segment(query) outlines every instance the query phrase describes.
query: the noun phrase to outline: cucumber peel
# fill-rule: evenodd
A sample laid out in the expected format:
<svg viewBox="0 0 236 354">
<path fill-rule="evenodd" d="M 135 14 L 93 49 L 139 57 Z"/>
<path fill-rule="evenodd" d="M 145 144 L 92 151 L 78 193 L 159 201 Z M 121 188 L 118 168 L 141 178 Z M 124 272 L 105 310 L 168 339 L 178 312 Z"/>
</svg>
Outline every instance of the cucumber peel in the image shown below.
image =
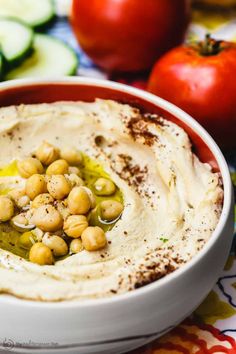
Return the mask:
<svg viewBox="0 0 236 354">
<path fill-rule="evenodd" d="M 10 18 L 0 18 L 0 50 L 3 56 L 6 63 L 6 67 L 13 67 L 17 65 L 23 61 L 31 52 L 33 41 L 33 35 L 34 37 L 33 31 L 30 27 L 20 22 Z"/>
<path fill-rule="evenodd" d="M 48 35 L 40 34 L 36 34 L 34 38 L 33 54 L 28 58 L 18 67 L 8 72 L 5 77 L 6 80 L 16 79 L 28 77 L 46 77 L 59 76 L 74 75 L 78 66 L 78 59 L 76 53 L 68 46 L 60 40 Z"/>
<path fill-rule="evenodd" d="M 30 26 L 36 28 L 44 26 L 50 22 L 55 16 L 55 8 L 53 0 L 0 0 L 0 16 L 13 17 L 24 22 Z"/>
<path fill-rule="evenodd" d="M 0 82 L 3 76 L 3 63 L 2 56 L 0 53 Z"/>
</svg>

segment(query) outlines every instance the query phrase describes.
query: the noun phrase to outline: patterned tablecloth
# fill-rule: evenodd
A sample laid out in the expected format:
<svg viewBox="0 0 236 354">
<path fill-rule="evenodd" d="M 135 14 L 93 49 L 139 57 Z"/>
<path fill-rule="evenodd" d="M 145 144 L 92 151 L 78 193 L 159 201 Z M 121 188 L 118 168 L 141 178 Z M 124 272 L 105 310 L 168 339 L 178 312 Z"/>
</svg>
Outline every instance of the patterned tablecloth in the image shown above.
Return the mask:
<svg viewBox="0 0 236 354">
<path fill-rule="evenodd" d="M 185 354 L 236 353 L 236 240 L 232 246 L 231 253 L 220 278 L 213 289 L 205 300 L 190 318 L 186 320 L 180 325 L 169 333 L 155 342 L 144 348 L 134 351 L 133 354 L 163 354 L 168 353 L 177 354 L 181 353 Z M 236 12 L 232 11 L 227 13 L 221 12 L 204 11 L 199 9 L 193 11 L 193 21 L 189 30 L 188 37 L 195 39 L 203 38 L 206 32 L 211 32 L 218 39 L 227 39 L 236 41 Z M 98 69 L 87 57 L 79 47 L 73 35 L 66 17 L 61 16 L 48 32 L 53 35 L 62 39 L 73 47 L 79 55 L 80 65 L 77 75 L 101 78 L 113 79 L 140 87 L 145 88 L 145 78 L 139 77 L 126 78 L 122 77 L 109 78 L 107 74 Z M 232 151 L 227 157 L 232 173 L 236 170 L 236 151 Z M 61 0 L 58 4 L 58 12 L 61 14 L 66 13 L 68 2 L 67 0 Z M 236 173 L 232 175 L 236 187 Z"/>
</svg>

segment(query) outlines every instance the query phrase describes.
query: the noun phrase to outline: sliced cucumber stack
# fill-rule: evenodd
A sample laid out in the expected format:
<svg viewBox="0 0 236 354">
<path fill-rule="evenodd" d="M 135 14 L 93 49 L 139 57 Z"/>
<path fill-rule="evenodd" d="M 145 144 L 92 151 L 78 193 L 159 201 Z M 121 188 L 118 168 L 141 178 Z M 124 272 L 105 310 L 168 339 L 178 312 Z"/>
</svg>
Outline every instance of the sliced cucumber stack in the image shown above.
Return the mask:
<svg viewBox="0 0 236 354">
<path fill-rule="evenodd" d="M 32 27 L 41 27 L 51 21 L 55 15 L 55 10 L 53 0 L 0 0 L 0 16 L 6 16 L 13 17 L 17 19 L 21 20 L 27 24 Z"/>
<path fill-rule="evenodd" d="M 11 19 L 5 18 L 0 18 L 0 46 L 3 56 L 6 61 L 8 66 L 13 66 L 19 63 L 31 52 L 33 41 L 33 30 L 29 27 L 22 23 Z"/>
<path fill-rule="evenodd" d="M 27 77 L 43 77 L 62 76 L 71 75 L 75 74 L 78 64 L 78 60 L 76 55 L 73 50 L 69 47 L 63 42 L 51 36 L 40 34 L 36 34 L 34 37 L 34 53 L 28 58 L 18 67 L 14 69 L 7 73 L 5 79 L 9 80 L 12 79 L 17 79 Z"/>
</svg>

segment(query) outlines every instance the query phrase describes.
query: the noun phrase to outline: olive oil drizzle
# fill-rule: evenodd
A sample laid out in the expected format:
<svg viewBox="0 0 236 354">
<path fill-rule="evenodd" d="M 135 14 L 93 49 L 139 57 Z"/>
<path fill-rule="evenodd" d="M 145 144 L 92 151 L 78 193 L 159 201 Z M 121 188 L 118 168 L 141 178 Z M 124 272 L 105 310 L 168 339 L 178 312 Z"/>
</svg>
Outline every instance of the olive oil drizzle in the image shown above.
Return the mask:
<svg viewBox="0 0 236 354">
<path fill-rule="evenodd" d="M 89 224 L 93 226 L 100 226 L 104 231 L 108 231 L 112 229 L 118 220 L 119 218 L 111 222 L 107 222 L 101 219 L 99 212 L 99 202 L 106 200 L 115 200 L 123 203 L 123 198 L 121 190 L 117 188 L 114 194 L 110 196 L 97 196 L 95 193 L 94 184 L 98 178 L 102 177 L 110 179 L 109 175 L 105 172 L 102 166 L 87 155 L 83 154 L 83 163 L 80 169 L 85 185 L 93 191 L 96 201 L 97 208 L 91 212 L 88 216 Z M 22 247 L 19 241 L 20 237 L 22 233 L 16 230 L 8 223 L 0 223 L 0 248 L 23 258 L 28 259 L 29 255 L 29 250 Z M 13 161 L 8 165 L 1 169 L 0 170 L 0 177 L 11 177 L 18 176 L 17 161 Z M 0 186 L 0 195 L 8 194 L 9 189 Z"/>
</svg>

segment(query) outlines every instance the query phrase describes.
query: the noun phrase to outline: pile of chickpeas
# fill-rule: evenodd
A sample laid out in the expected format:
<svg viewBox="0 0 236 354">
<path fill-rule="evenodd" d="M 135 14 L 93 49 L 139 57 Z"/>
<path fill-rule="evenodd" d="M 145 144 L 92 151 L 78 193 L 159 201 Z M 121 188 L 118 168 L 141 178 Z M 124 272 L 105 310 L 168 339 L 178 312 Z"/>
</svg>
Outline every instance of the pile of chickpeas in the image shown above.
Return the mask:
<svg viewBox="0 0 236 354">
<path fill-rule="evenodd" d="M 100 226 L 89 226 L 88 216 L 97 209 L 95 197 L 91 189 L 85 186 L 85 182 L 82 178 L 80 167 L 83 162 L 83 156 L 79 151 L 73 148 L 67 148 L 60 150 L 47 142 L 43 142 L 33 156 L 18 162 L 17 166 L 20 176 L 26 180 L 24 188 L 11 190 L 7 195 L 0 197 L 0 222 L 9 222 L 11 226 L 20 232 L 20 245 L 29 251 L 29 260 L 40 265 L 53 265 L 56 257 L 60 257 L 81 252 L 82 250 L 95 251 L 104 248 L 108 242 L 104 231 Z M 104 221 L 111 222 L 119 217 L 123 210 L 123 204 L 110 198 L 99 203 L 100 216 Z M 116 192 L 116 185 L 110 180 L 106 178 L 98 178 L 93 187 L 95 195 L 110 197 Z"/>
</svg>

